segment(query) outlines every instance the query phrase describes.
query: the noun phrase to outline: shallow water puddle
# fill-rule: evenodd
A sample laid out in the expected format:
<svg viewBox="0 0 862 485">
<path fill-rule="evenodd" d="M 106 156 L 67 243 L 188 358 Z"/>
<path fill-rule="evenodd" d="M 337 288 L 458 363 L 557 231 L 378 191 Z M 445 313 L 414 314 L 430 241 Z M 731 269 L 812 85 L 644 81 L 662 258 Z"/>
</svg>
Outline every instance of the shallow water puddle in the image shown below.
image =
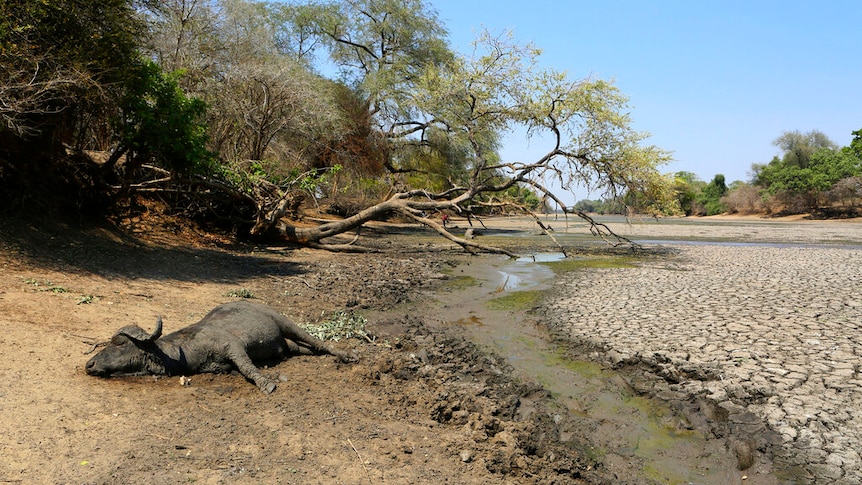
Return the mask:
<svg viewBox="0 0 862 485">
<path fill-rule="evenodd" d="M 512 262 L 508 262 L 501 267 L 498 271 L 501 283 L 498 288 L 505 291 L 521 291 L 533 289 L 537 287 L 547 287 L 547 283 L 554 277 L 554 272 L 545 265 L 535 263 L 542 263 L 560 261 L 566 257 L 561 253 L 546 253 L 532 256 L 524 256 Z"/>
<path fill-rule="evenodd" d="M 590 451 L 603 466 L 625 480 L 647 483 L 690 483 L 711 484 L 746 483 L 775 483 L 770 476 L 750 476 L 736 469 L 736 459 L 720 441 L 706 439 L 667 407 L 657 402 L 634 395 L 620 375 L 589 361 L 569 358 L 565 349 L 553 346 L 541 325 L 537 325 L 524 311 L 537 306 L 542 290 L 549 288 L 555 273 L 545 262 L 562 261 L 563 255 L 552 254 L 501 262 L 492 265 L 472 264 L 459 269 L 478 284 L 449 294 L 441 316 L 446 323 L 462 326 L 476 343 L 506 357 L 521 378 L 538 383 L 548 390 L 580 428 L 589 430 L 594 449 Z"/>
</svg>

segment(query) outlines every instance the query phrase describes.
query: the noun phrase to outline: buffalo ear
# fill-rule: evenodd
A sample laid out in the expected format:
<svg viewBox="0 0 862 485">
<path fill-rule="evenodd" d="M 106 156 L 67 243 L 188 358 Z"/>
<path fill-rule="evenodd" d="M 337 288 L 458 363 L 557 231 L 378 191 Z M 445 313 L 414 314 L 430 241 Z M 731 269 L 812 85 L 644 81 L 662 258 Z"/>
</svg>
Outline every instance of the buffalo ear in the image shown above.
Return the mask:
<svg viewBox="0 0 862 485">
<path fill-rule="evenodd" d="M 139 326 L 135 325 L 131 325 L 124 327 L 118 331 L 117 335 L 123 335 L 137 342 L 144 343 L 153 342 L 161 336 L 162 330 L 162 320 L 160 315 L 157 321 L 156 327 L 152 334 L 149 334 Z"/>
</svg>

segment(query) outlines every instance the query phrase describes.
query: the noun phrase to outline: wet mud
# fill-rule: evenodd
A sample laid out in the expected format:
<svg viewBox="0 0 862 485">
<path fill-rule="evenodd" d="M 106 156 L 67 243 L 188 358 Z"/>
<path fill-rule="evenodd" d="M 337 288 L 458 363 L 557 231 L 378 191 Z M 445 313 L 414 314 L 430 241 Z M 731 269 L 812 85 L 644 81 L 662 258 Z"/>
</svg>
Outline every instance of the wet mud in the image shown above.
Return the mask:
<svg viewBox="0 0 862 485">
<path fill-rule="evenodd" d="M 515 260 L 499 259 L 488 264 L 488 260 L 467 262 L 451 270 L 453 281 L 469 282 L 442 295 L 436 304 L 440 306 L 438 325 L 458 328 L 477 345 L 505 358 L 519 378 L 539 385 L 551 393 L 559 408 L 556 419 L 574 424 L 579 441 L 589 444 L 585 452 L 603 467 L 608 476 L 630 483 L 692 483 L 711 484 L 748 483 L 766 484 L 779 483 L 769 464 L 729 436 L 716 437 L 706 415 L 695 406 L 666 402 L 639 392 L 631 383 L 640 381 L 644 375 L 639 372 L 621 373 L 591 359 L 583 347 L 551 332 L 541 304 L 544 292 L 550 289 L 555 275 L 554 262 L 563 260 L 560 253 L 540 253 Z M 564 267 L 578 267 L 570 262 Z M 590 266 L 582 260 L 580 266 Z"/>
</svg>

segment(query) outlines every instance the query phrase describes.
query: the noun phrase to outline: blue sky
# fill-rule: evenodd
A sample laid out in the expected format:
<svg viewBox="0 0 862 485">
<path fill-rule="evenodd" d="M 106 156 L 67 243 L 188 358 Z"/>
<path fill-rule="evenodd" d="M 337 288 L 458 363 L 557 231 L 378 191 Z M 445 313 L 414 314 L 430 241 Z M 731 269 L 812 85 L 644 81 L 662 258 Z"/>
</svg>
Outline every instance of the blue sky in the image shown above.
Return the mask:
<svg viewBox="0 0 862 485">
<path fill-rule="evenodd" d="M 691 171 L 707 182 L 720 172 L 729 181 L 748 180 L 752 163 L 766 163 L 780 152 L 771 142 L 783 132 L 820 130 L 841 146 L 849 145 L 854 131 L 862 128 L 862 0 L 832 1 L 710 1 L 688 0 L 675 1 L 467 0 L 428 0 L 449 31 L 452 48 L 463 53 L 471 52 L 470 43 L 481 28 L 496 32 L 512 29 L 520 43 L 531 42 L 543 49 L 543 65 L 568 72 L 574 78 L 592 76 L 612 80 L 630 99 L 634 128 L 652 133 L 649 142 L 672 152 L 675 161 L 661 168 L 662 172 Z M 532 152 L 520 138 L 510 137 L 503 151 L 504 155 L 526 160 L 540 150 L 535 145 Z"/>
</svg>

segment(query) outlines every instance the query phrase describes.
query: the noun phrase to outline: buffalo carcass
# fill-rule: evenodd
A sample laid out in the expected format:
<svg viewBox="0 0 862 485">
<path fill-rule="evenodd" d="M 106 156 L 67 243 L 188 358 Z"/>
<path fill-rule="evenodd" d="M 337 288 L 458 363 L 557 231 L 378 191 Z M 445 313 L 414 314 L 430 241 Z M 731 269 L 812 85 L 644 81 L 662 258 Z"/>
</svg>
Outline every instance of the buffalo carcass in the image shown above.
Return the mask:
<svg viewBox="0 0 862 485">
<path fill-rule="evenodd" d="M 314 353 L 334 355 L 344 362 L 350 361 L 347 357 L 331 348 L 270 307 L 245 301 L 237 301 L 217 306 L 198 322 L 160 338 L 162 330 L 161 316 L 151 334 L 136 325 L 129 325 L 119 330 L 99 353 L 92 357 L 86 364 L 86 374 L 100 377 L 154 375 L 189 375 L 199 373 L 221 373 L 236 370 L 253 382 L 265 393 L 271 393 L 277 385 L 260 372 L 255 363 L 272 363 L 282 360 L 290 353 Z"/>
</svg>

